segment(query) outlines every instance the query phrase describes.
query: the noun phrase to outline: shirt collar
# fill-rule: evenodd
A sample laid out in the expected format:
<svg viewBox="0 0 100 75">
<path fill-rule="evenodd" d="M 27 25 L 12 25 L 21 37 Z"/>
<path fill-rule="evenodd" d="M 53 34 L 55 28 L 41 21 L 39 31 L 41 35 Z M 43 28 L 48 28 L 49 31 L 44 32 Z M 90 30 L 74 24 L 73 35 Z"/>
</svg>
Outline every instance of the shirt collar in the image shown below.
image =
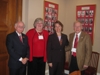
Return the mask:
<svg viewBox="0 0 100 75">
<path fill-rule="evenodd" d="M 16 31 L 16 33 L 19 35 L 17 36 L 22 36 L 22 34 L 21 34 Z"/>
<path fill-rule="evenodd" d="M 77 34 L 79 38 L 80 35 L 82 33 L 80 32 Z M 75 35 L 76 37 L 76 32 Z"/>
</svg>

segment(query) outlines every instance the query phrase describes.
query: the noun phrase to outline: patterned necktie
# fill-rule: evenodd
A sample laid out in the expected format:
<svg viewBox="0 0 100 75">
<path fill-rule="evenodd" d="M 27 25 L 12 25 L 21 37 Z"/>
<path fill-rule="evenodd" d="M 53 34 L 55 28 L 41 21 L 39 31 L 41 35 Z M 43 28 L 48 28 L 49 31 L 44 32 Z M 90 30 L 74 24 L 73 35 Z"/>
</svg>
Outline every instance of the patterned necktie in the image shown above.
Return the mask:
<svg viewBox="0 0 100 75">
<path fill-rule="evenodd" d="M 78 36 L 77 34 L 74 42 L 74 48 L 77 48 L 78 42 Z"/>
<path fill-rule="evenodd" d="M 78 40 L 78 36 L 77 34 L 74 42 L 74 48 L 77 48 Z M 72 56 L 73 55 L 75 58 L 76 56 L 76 52 L 73 52 Z"/>
<path fill-rule="evenodd" d="M 19 36 L 20 41 L 23 42 L 22 37 L 23 36 Z"/>
</svg>

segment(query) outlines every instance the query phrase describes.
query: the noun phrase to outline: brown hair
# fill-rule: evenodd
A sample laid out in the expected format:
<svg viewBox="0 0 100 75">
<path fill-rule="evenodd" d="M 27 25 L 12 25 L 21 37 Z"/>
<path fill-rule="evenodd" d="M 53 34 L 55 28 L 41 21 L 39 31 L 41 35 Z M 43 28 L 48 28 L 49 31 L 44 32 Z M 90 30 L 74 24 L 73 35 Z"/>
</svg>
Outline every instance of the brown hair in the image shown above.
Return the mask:
<svg viewBox="0 0 100 75">
<path fill-rule="evenodd" d="M 62 27 L 61 31 L 63 31 L 63 25 L 58 19 L 55 23 L 54 21 L 53 28 L 54 32 L 56 30 L 54 29 L 56 24 L 58 24 Z"/>
</svg>

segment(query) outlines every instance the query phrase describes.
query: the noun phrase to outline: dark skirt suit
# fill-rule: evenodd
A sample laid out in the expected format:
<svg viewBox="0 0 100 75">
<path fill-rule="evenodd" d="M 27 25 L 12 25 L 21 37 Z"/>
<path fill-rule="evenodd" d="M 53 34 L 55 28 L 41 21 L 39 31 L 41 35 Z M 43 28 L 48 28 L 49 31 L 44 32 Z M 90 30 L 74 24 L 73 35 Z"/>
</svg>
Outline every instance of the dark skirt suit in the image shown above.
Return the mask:
<svg viewBox="0 0 100 75">
<path fill-rule="evenodd" d="M 66 47 L 69 43 L 67 37 L 67 35 L 63 34 L 61 34 L 61 40 L 60 42 L 56 33 L 52 34 L 51 34 L 48 39 L 47 48 L 47 59 L 48 63 L 52 63 L 54 65 L 51 67 L 49 67 L 49 74 L 52 75 L 63 75 L 64 70 L 65 56 L 65 45 Z"/>
</svg>

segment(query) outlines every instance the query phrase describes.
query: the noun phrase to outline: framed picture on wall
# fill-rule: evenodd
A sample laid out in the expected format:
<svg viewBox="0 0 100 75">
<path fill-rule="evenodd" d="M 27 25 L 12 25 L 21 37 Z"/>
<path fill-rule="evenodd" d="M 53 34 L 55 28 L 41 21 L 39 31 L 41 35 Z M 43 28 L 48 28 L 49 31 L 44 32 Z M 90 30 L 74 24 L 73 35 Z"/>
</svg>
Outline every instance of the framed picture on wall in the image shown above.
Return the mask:
<svg viewBox="0 0 100 75">
<path fill-rule="evenodd" d="M 58 4 L 46 1 L 44 1 L 44 16 L 45 30 L 46 30 L 50 33 L 48 34 L 52 34 L 54 31 L 53 30 L 53 26 L 54 22 L 58 19 Z"/>
<path fill-rule="evenodd" d="M 92 44 L 93 43 L 94 35 L 94 28 L 95 20 L 96 6 L 95 4 L 91 5 L 82 5 L 76 6 L 76 20 L 78 20 L 82 22 L 83 27 L 82 31 L 83 31 L 89 34 L 92 40 Z"/>
</svg>

